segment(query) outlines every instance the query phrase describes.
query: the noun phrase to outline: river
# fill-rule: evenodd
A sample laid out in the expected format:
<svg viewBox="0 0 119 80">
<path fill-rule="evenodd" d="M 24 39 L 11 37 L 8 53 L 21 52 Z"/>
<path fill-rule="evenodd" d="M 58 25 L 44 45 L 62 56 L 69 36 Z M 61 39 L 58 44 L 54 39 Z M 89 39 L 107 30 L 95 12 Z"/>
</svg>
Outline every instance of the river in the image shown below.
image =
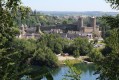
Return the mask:
<svg viewBox="0 0 119 80">
<path fill-rule="evenodd" d="M 81 63 L 79 64 L 74 65 L 81 71 L 80 78 L 80 80 L 96 80 L 96 79 L 99 75 L 98 74 L 94 75 L 95 70 L 95 66 L 96 65 L 92 64 Z M 53 80 L 61 80 L 65 78 L 67 78 L 67 80 L 71 80 L 72 79 L 63 75 L 69 74 L 69 72 L 68 72 L 70 68 L 69 67 L 64 65 L 65 66 L 62 66 L 58 68 L 51 70 L 51 75 L 53 78 Z M 36 79 L 35 80 L 47 80 L 45 76 L 41 79 L 39 78 Z M 25 79 L 25 78 L 21 80 L 29 80 L 29 79 Z M 39 74 L 40 76 L 42 72 L 39 72 Z M 38 75 L 36 74 L 34 73 L 34 75 Z M 34 79 L 30 79 L 31 80 L 34 80 Z"/>
</svg>

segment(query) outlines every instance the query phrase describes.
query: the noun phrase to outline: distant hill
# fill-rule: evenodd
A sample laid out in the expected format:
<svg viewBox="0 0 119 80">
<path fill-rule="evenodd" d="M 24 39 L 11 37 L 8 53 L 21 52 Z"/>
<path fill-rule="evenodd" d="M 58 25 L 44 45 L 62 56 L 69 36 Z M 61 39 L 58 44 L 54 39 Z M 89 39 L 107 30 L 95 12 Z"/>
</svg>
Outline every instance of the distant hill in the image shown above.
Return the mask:
<svg viewBox="0 0 119 80">
<path fill-rule="evenodd" d="M 81 12 L 77 12 L 67 11 L 69 12 L 65 11 L 39 11 L 42 13 L 47 15 L 58 16 L 81 16 L 79 15 L 88 16 L 97 16 L 110 15 L 114 16 L 118 14 L 119 12 L 109 12 L 95 11 L 89 11 Z"/>
</svg>

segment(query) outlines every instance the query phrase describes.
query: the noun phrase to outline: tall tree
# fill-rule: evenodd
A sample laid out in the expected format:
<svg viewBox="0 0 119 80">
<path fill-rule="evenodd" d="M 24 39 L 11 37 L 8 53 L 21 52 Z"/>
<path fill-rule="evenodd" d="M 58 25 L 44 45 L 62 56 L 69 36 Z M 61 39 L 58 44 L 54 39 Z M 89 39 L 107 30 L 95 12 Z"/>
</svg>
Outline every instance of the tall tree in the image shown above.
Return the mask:
<svg viewBox="0 0 119 80">
<path fill-rule="evenodd" d="M 102 80 L 119 80 L 119 17 L 118 15 L 114 17 L 112 16 L 107 16 L 102 18 L 105 19 L 106 23 L 111 27 L 111 31 L 109 36 L 106 38 L 105 43 L 106 41 L 106 46 L 103 50 L 102 52 L 103 56 L 103 57 L 100 58 L 102 59 L 98 59 L 100 60 L 95 63 L 99 66 L 98 73 L 99 71 L 100 75 L 99 79 Z M 119 7 L 119 1 L 117 0 L 105 0 L 109 3 L 111 3 L 112 8 L 118 9 Z"/>
<path fill-rule="evenodd" d="M 119 0 L 105 0 L 106 2 L 111 4 L 111 6 L 113 9 L 117 9 L 118 11 L 119 7 Z"/>
<path fill-rule="evenodd" d="M 17 54 L 19 53 L 15 51 L 14 52 L 15 48 L 13 49 L 11 45 L 12 42 L 14 41 L 16 26 L 14 22 L 14 20 L 17 16 L 16 11 L 18 11 L 19 8 L 22 12 L 21 14 L 22 16 L 25 15 L 26 12 L 23 11 L 28 9 L 24 9 L 24 7 L 19 4 L 21 4 L 21 0 L 0 0 L 0 79 L 2 80 L 6 80 L 17 79 L 16 75 L 17 77 L 18 75 L 19 70 L 18 68 L 20 61 L 15 60 L 16 58 L 16 54 Z M 23 16 L 22 18 L 24 18 Z"/>
</svg>

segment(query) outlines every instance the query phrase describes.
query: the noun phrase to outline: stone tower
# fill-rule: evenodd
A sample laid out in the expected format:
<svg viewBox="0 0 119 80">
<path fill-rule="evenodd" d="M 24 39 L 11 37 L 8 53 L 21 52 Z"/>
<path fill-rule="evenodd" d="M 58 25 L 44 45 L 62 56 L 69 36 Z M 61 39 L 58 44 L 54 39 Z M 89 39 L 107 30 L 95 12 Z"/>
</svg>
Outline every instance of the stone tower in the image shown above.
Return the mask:
<svg viewBox="0 0 119 80">
<path fill-rule="evenodd" d="M 91 25 L 93 28 L 93 32 L 96 32 L 96 17 L 91 17 Z"/>
<path fill-rule="evenodd" d="M 41 24 L 39 22 L 36 26 L 36 33 L 39 33 L 40 31 Z"/>
<path fill-rule="evenodd" d="M 77 30 L 81 31 L 81 30 L 83 26 L 83 17 L 79 17 L 78 19 L 78 23 Z"/>
</svg>

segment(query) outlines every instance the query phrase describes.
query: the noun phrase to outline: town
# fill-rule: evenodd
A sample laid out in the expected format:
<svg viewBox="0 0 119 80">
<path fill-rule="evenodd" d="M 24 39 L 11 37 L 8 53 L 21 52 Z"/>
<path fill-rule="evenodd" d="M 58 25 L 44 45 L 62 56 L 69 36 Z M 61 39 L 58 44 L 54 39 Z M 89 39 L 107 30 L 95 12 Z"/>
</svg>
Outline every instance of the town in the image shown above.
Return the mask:
<svg viewBox="0 0 119 80">
<path fill-rule="evenodd" d="M 50 26 L 47 27 L 43 26 L 42 27 L 40 23 L 38 24 L 34 27 L 30 27 L 30 28 L 26 25 L 21 24 L 23 25 L 20 27 L 20 34 L 17 34 L 17 37 L 20 38 L 24 38 L 28 39 L 31 38 L 35 38 L 37 39 L 41 37 L 39 36 L 43 34 L 43 32 L 47 34 L 59 34 L 62 38 L 66 38 L 71 40 L 78 37 L 84 37 L 89 39 L 89 41 L 94 39 L 103 40 L 101 36 L 101 31 L 99 30 L 99 26 L 96 25 L 96 17 L 90 17 L 91 26 L 84 26 L 83 23 L 83 17 L 79 17 L 76 23 L 74 24 L 68 24 L 64 25 L 66 24 L 52 26 L 48 27 Z"/>
<path fill-rule="evenodd" d="M 119 11 L 118 13 L 119 7 L 119 0 L 33 0 L 0 0 L 0 80 L 119 80 Z"/>
</svg>

